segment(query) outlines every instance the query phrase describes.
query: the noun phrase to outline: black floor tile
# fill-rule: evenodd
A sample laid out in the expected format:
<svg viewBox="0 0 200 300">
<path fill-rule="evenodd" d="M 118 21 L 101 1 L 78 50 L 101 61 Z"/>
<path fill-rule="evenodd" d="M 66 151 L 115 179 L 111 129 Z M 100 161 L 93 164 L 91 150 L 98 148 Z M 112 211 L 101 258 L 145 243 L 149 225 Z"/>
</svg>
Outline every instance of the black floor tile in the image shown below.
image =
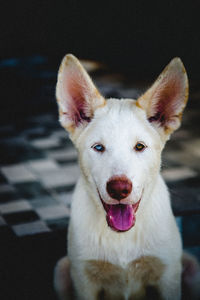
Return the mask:
<svg viewBox="0 0 200 300">
<path fill-rule="evenodd" d="M 70 192 L 74 190 L 75 186 L 74 183 L 73 185 L 63 186 L 57 187 L 52 190 L 56 191 L 58 193 L 66 192 Z"/>
<path fill-rule="evenodd" d="M 29 140 L 36 138 L 40 138 L 49 136 L 50 134 L 50 132 L 44 127 L 32 127 L 34 128 L 30 127 L 32 128 L 28 128 L 23 131 L 23 135 L 25 135 L 28 139 Z"/>
<path fill-rule="evenodd" d="M 183 216 L 182 219 L 182 227 L 183 243 L 185 247 L 194 246 L 200 245 L 200 215 L 192 215 L 190 216 Z"/>
<path fill-rule="evenodd" d="M 39 220 L 39 216 L 35 212 L 31 210 L 32 211 L 25 211 L 14 213 L 4 214 L 3 216 L 6 222 L 10 225 L 14 225 L 26 223 L 31 222 L 38 220 Z"/>
<path fill-rule="evenodd" d="M 0 184 L 8 183 L 7 182 L 7 181 L 4 175 L 0 172 Z"/>
<path fill-rule="evenodd" d="M 47 223 L 48 227 L 54 231 L 59 230 L 63 230 L 61 229 L 66 228 L 67 230 L 69 222 L 69 218 L 63 218 L 61 219 L 53 219 L 49 221 L 47 221 Z"/>
<path fill-rule="evenodd" d="M 195 246 L 197 247 L 193 246 L 195 247 L 186 247 L 184 250 L 189 253 L 190 253 L 195 256 L 198 260 L 200 263 L 200 246 Z"/>
<path fill-rule="evenodd" d="M 19 199 L 20 198 L 20 194 L 19 193 L 11 192 L 2 192 L 4 193 L 0 193 L 0 203 L 5 203 L 10 201 Z"/>
<path fill-rule="evenodd" d="M 6 226 L 0 226 L 0 232 L 1 246 L 1 248 L 3 243 L 3 245 L 8 247 L 8 241 L 12 240 L 15 236 L 14 232 L 12 230 L 9 226 L 5 225 Z M 0 252 L 1 254 L 1 250 Z"/>
<path fill-rule="evenodd" d="M 187 215 L 200 214 L 200 203 L 199 199 L 200 195 L 200 188 L 194 187 L 196 188 L 191 187 L 187 185 L 181 186 L 175 186 L 175 182 L 173 186 L 173 187 L 170 188 L 170 192 L 172 201 L 172 205 L 174 213 L 178 216 Z"/>
<path fill-rule="evenodd" d="M 69 164 L 76 163 L 78 162 L 78 158 L 77 160 L 76 158 L 67 160 L 68 159 L 64 159 L 60 158 L 62 159 L 56 159 L 56 161 L 60 166 L 64 167 L 64 166 Z"/>
<path fill-rule="evenodd" d="M 9 125 L 1 126 L 0 129 L 0 139 L 5 138 L 11 137 L 15 135 L 16 133 L 14 129 L 14 126 L 7 124 Z"/>
<path fill-rule="evenodd" d="M 0 144 L 0 164 L 5 165 L 19 163 L 17 162 L 22 162 L 27 160 L 39 158 L 43 158 L 44 156 L 43 152 L 36 149 L 23 141 L 19 141 L 17 142 L 13 140 L 9 140 L 5 141 L 1 141 Z"/>
<path fill-rule="evenodd" d="M 38 197 L 42 195 L 48 195 L 48 193 L 46 189 L 42 186 L 40 182 L 27 182 L 25 183 L 21 183 L 15 184 L 15 188 L 16 187 L 18 191 L 21 196 L 22 197 L 29 198 L 33 198 Z"/>
</svg>

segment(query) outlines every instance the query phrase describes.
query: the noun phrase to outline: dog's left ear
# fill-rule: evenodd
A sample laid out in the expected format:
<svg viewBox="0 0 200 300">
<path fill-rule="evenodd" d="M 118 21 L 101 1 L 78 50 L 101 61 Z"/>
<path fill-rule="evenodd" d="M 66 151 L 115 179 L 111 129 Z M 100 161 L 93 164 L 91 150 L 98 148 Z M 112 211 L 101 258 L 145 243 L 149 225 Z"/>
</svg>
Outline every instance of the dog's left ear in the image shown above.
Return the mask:
<svg viewBox="0 0 200 300">
<path fill-rule="evenodd" d="M 64 57 L 59 70 L 57 83 L 56 90 L 56 96 L 58 104 L 59 110 L 59 115 L 61 124 L 70 134 L 74 133 L 76 129 L 83 129 L 91 120 L 94 114 L 94 111 L 98 108 L 105 105 L 105 100 L 100 94 L 87 73 L 77 58 L 70 54 L 69 54 Z"/>
<path fill-rule="evenodd" d="M 137 106 L 138 106 L 146 111 L 146 114 L 149 121 L 159 132 L 163 140 L 167 140 L 170 134 L 180 126 L 182 115 L 183 110 L 187 102 L 188 96 L 188 80 L 186 72 L 183 64 L 180 58 L 174 58 L 167 66 L 163 71 L 158 78 L 149 90 L 137 100 Z"/>
</svg>

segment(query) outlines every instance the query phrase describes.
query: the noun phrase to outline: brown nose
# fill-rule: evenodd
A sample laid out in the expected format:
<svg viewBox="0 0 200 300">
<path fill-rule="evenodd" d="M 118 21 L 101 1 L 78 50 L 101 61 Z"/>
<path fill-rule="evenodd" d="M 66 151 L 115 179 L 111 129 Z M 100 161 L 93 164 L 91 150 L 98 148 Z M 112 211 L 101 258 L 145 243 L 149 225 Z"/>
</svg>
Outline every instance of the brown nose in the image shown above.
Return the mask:
<svg viewBox="0 0 200 300">
<path fill-rule="evenodd" d="M 112 177 L 112 179 L 107 182 L 107 191 L 111 198 L 121 201 L 119 200 L 126 198 L 131 193 L 132 189 L 132 184 L 130 180 L 125 176 L 119 176 L 121 177 L 115 176 L 117 177 Z"/>
</svg>

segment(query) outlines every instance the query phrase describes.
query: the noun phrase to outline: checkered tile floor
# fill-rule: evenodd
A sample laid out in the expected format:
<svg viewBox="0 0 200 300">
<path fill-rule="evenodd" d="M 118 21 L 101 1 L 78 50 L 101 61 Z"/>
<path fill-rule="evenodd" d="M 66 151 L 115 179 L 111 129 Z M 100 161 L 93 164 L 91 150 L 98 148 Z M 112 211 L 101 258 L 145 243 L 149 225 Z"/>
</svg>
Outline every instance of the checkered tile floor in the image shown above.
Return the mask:
<svg viewBox="0 0 200 300">
<path fill-rule="evenodd" d="M 70 207 L 72 191 L 79 175 L 79 168 L 77 162 L 77 154 L 70 141 L 67 134 L 60 126 L 57 119 L 57 111 L 26 118 L 21 121 L 20 126 L 10 124 L 0 127 L 0 235 L 20 237 L 45 233 L 67 228 L 70 214 Z M 200 244 L 199 228 L 200 222 L 200 165 L 199 110 L 200 104 L 196 100 L 200 95 L 196 89 L 186 109 L 182 128 L 174 134 L 164 151 L 162 169 L 163 175 L 167 182 L 172 196 L 172 204 L 186 246 L 195 246 Z M 135 88 L 125 81 L 107 74 L 96 77 L 96 83 L 102 93 L 107 97 L 136 97 L 141 92 L 139 88 Z"/>
<path fill-rule="evenodd" d="M 17 136 L 14 128 L 9 127 L 10 137 L 1 138 L 1 153 L 0 180 L 0 236 L 2 231 L 5 231 L 5 227 L 9 228 L 10 234 L 21 236 L 46 232 L 63 227 L 67 227 L 70 211 L 71 193 L 79 174 L 79 169 L 77 163 L 77 154 L 68 138 L 67 133 L 60 127 L 54 115 L 42 115 L 27 122 L 32 123 L 32 127 L 19 132 Z M 2 135 L 6 135 L 7 128 L 1 128 Z M 52 124 L 56 127 L 52 130 Z"/>
</svg>

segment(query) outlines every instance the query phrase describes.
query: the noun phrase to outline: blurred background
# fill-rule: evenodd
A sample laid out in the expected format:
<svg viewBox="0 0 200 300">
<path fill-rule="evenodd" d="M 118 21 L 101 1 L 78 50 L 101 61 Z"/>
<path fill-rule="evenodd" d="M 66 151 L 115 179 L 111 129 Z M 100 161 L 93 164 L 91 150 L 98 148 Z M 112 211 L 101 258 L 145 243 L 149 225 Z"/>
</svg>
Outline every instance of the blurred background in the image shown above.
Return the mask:
<svg viewBox="0 0 200 300">
<path fill-rule="evenodd" d="M 176 132 L 163 155 L 163 174 L 171 191 L 173 208 L 183 239 L 184 247 L 200 258 L 200 237 L 199 233 L 200 219 L 200 141 L 199 134 L 200 120 L 200 34 L 199 1 L 180 1 L 176 0 L 160 1 L 113 1 L 80 1 L 76 0 L 44 1 L 1 1 L 0 12 L 0 85 L 1 89 L 0 108 L 0 239 L 0 284 L 3 283 L 0 292 L 0 299 L 56 299 L 52 288 L 53 269 L 57 260 L 66 253 L 66 234 L 70 211 L 71 195 L 78 176 L 77 155 L 67 135 L 58 123 L 55 90 L 57 71 L 62 58 L 67 53 L 72 53 L 86 62 L 92 77 L 100 90 L 105 97 L 125 97 L 136 98 L 149 86 L 173 57 L 180 56 L 185 66 L 190 80 L 190 99 L 184 116 L 182 129 Z M 100 64 L 97 68 L 87 61 L 95 61 Z"/>
<path fill-rule="evenodd" d="M 44 99 L 37 100 L 37 88 L 40 83 L 44 85 L 47 81 L 55 83 L 57 69 L 62 57 L 67 53 L 72 53 L 83 59 L 93 59 L 104 63 L 110 67 L 113 71 L 129 73 L 136 79 L 154 79 L 165 65 L 175 56 L 180 56 L 186 67 L 190 80 L 199 79 L 200 75 L 200 40 L 199 1 L 179 1 L 175 0 L 163 1 L 101 1 L 101 3 L 94 1 L 63 0 L 57 1 L 2 1 L 1 5 L 0 32 L 0 55 L 3 60 L 0 65 L 1 73 L 1 85 L 4 101 L 1 101 L 1 114 L 4 119 L 7 107 L 13 106 L 9 114 L 10 119 L 17 110 L 22 111 L 24 102 L 30 101 L 32 106 L 26 107 L 26 113 L 38 108 L 38 102 L 45 101 Z M 46 91 L 42 98 L 46 97 Z"/>
</svg>

